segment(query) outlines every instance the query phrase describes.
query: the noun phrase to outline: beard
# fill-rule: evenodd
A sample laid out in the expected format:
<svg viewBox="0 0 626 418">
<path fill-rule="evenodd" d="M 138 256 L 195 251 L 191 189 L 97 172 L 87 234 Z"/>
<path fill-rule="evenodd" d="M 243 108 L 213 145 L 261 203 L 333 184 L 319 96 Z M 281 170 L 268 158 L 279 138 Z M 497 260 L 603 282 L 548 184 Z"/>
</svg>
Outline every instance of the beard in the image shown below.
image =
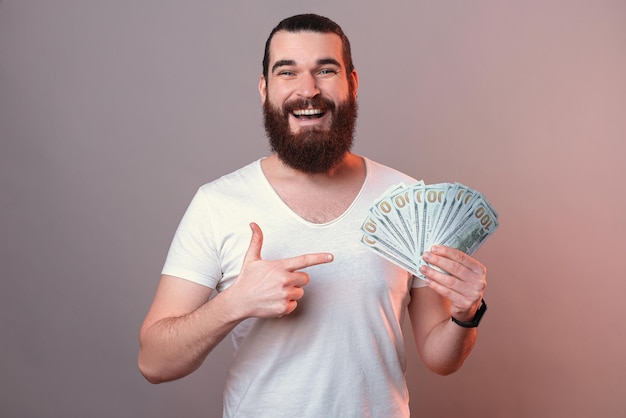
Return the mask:
<svg viewBox="0 0 626 418">
<path fill-rule="evenodd" d="M 352 147 L 357 115 L 357 103 L 353 95 L 349 93 L 349 98 L 337 106 L 330 100 L 317 96 L 309 100 L 286 102 L 281 109 L 273 106 L 267 98 L 263 104 L 264 125 L 270 144 L 271 150 L 276 153 L 282 162 L 294 169 L 307 173 L 320 173 L 328 171 L 340 163 L 346 154 Z M 319 108 L 331 113 L 332 120 L 330 128 L 322 129 L 315 127 L 304 127 L 297 134 L 292 133 L 289 123 L 289 116 L 294 109 L 301 109 L 306 107 Z"/>
</svg>

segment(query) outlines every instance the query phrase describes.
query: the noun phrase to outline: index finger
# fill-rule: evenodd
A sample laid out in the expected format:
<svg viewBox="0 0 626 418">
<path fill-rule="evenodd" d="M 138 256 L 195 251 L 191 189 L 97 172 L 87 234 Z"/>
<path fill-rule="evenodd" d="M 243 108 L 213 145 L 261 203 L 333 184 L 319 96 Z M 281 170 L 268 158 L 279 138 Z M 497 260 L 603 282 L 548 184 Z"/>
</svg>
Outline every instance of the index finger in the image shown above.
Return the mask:
<svg viewBox="0 0 626 418">
<path fill-rule="evenodd" d="M 476 273 L 484 273 L 485 268 L 479 261 L 464 252 L 454 248 L 445 246 L 437 245 L 433 245 L 430 251 L 434 254 L 445 257 L 449 259 L 457 262 L 461 264 L 470 270 Z"/>
<path fill-rule="evenodd" d="M 310 266 L 332 262 L 334 258 L 333 254 L 329 253 L 313 253 L 309 254 L 305 254 L 289 258 L 283 259 L 284 267 L 288 270 L 293 272 Z"/>
</svg>

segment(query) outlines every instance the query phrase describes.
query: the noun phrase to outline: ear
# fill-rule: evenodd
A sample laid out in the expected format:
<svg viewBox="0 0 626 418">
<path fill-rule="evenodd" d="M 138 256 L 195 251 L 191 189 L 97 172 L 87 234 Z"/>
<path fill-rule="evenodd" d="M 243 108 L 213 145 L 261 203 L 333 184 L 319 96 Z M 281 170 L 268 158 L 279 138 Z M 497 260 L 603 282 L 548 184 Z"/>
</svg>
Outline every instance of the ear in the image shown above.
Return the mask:
<svg viewBox="0 0 626 418">
<path fill-rule="evenodd" d="M 265 102 L 267 95 L 267 83 L 265 78 L 264 75 L 261 75 L 258 88 L 259 90 L 259 93 L 263 104 Z"/>
<path fill-rule="evenodd" d="M 348 79 L 348 81 L 350 84 L 352 88 L 352 92 L 355 100 L 356 100 L 358 92 L 358 88 L 359 84 L 358 75 L 355 69 L 349 74 Z"/>
</svg>

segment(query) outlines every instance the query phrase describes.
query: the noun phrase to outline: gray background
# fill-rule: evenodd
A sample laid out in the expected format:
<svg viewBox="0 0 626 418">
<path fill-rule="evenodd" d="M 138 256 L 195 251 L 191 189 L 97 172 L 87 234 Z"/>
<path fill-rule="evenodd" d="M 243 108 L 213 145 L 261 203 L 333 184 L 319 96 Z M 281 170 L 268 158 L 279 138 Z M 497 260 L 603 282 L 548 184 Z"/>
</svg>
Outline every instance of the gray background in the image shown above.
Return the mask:
<svg viewBox="0 0 626 418">
<path fill-rule="evenodd" d="M 476 255 L 489 267 L 488 313 L 481 327 L 479 343 L 462 371 L 443 379 L 424 370 L 411 346 L 408 374 L 415 417 L 626 417 L 624 300 L 626 289 L 624 265 L 626 150 L 626 1 L 507 1 L 291 2 L 5 0 L 0 2 L 0 371 L 0 415 L 4 417 L 218 417 L 223 379 L 231 354 L 229 341 L 221 344 L 198 372 L 180 381 L 153 386 L 143 380 L 136 367 L 138 329 L 152 299 L 167 248 L 184 209 L 198 186 L 268 153 L 257 90 L 264 39 L 282 17 L 310 10 L 338 20 L 350 37 L 361 84 L 356 151 L 429 182 L 460 181 L 483 192 L 500 213 L 501 228 Z"/>
</svg>

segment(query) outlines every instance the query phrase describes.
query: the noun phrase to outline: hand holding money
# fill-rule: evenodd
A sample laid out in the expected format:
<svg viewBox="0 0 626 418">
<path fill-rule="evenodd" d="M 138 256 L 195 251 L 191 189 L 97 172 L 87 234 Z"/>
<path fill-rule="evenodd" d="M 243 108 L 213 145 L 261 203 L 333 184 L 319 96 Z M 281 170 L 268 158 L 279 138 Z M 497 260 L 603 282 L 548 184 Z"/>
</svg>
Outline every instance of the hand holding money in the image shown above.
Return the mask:
<svg viewBox="0 0 626 418">
<path fill-rule="evenodd" d="M 426 185 L 421 181 L 408 187 L 402 184 L 390 188 L 374 202 L 361 228 L 363 233 L 361 242 L 380 255 L 422 279 L 426 278 L 420 271 L 420 267 L 426 263 L 422 258 L 423 254 L 436 244 L 457 249 L 469 255 L 473 254 L 498 227 L 497 213 L 483 195 L 472 189 L 459 183 L 445 183 Z"/>
</svg>

